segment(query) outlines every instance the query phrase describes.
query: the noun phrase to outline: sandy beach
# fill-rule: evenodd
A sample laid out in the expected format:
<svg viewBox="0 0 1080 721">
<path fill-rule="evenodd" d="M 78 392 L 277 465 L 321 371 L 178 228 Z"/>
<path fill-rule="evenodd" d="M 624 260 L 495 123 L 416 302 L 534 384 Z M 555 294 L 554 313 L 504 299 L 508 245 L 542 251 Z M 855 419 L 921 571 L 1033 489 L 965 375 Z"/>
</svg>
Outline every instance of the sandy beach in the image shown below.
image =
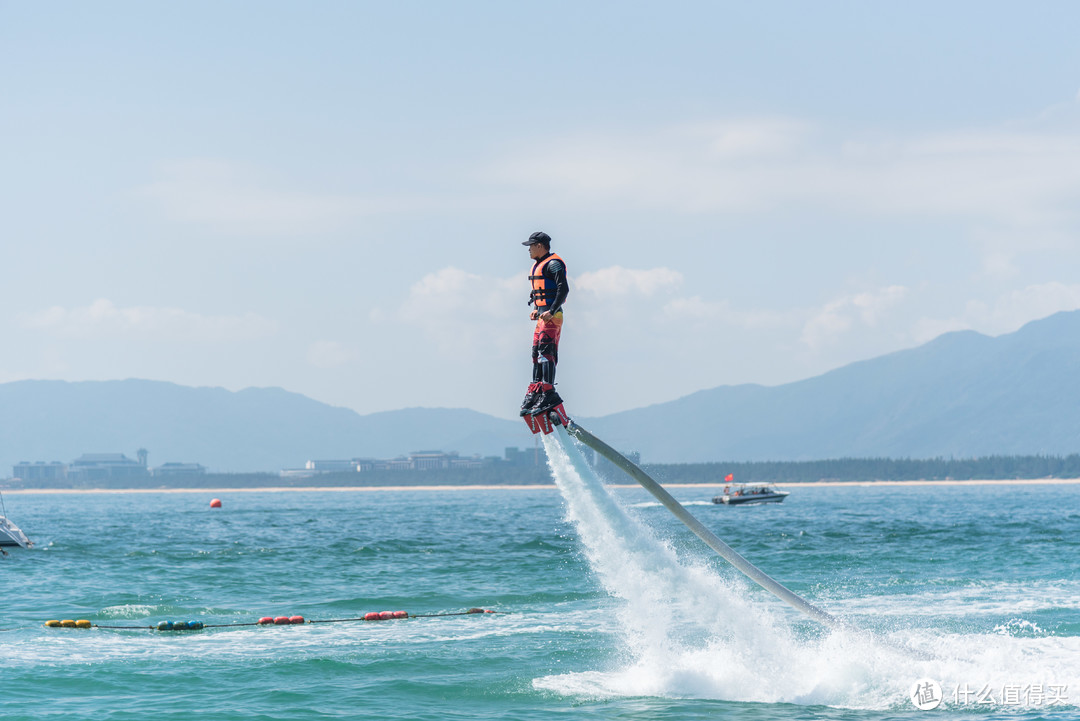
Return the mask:
<svg viewBox="0 0 1080 721">
<path fill-rule="evenodd" d="M 121 494 L 153 493 L 182 494 L 196 493 L 209 495 L 233 493 L 343 492 L 460 491 L 482 490 L 487 491 L 555 490 L 555 484 L 534 484 L 530 485 L 431 485 L 385 486 L 275 487 L 236 488 L 167 488 L 145 489 L 12 489 L 2 491 L 9 495 Z M 777 487 L 794 488 L 839 487 L 946 486 L 1040 485 L 1069 485 L 1080 484 L 1080 478 L 1060 479 L 1041 479 L 995 480 L 919 480 L 897 481 L 861 481 L 843 482 L 835 481 L 776 483 Z M 664 483 L 665 488 L 685 488 L 718 489 L 731 484 L 723 483 L 702 484 L 698 483 Z M 613 488 L 637 488 L 637 484 L 607 484 Z"/>
</svg>

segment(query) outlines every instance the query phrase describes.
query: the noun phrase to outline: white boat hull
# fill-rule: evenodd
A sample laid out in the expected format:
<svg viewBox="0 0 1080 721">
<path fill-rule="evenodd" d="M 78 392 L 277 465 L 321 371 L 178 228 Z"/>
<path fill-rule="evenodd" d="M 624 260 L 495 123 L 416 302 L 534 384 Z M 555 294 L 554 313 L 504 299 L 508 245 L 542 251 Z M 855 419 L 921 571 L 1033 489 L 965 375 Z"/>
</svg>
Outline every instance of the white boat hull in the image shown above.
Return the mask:
<svg viewBox="0 0 1080 721">
<path fill-rule="evenodd" d="M 780 492 L 775 494 L 763 494 L 756 496 L 742 496 L 738 497 L 726 496 L 721 496 L 721 503 L 728 505 L 742 505 L 768 503 L 780 503 L 790 494 L 787 492 Z"/>
<path fill-rule="evenodd" d="M 18 547 L 27 548 L 32 544 L 23 532 L 19 528 L 2 516 L 0 516 L 0 547 Z"/>
</svg>

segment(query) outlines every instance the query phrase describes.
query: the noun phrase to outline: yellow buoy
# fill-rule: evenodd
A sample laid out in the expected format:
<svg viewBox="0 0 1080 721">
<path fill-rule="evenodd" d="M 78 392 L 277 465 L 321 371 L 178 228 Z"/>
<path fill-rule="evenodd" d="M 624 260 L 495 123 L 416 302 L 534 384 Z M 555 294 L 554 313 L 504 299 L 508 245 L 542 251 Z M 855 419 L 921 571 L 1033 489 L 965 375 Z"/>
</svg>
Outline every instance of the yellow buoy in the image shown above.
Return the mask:
<svg viewBox="0 0 1080 721">
<path fill-rule="evenodd" d="M 90 621 L 85 619 L 80 619 L 75 622 L 75 626 L 78 628 L 91 628 L 92 625 Z"/>
<path fill-rule="evenodd" d="M 47 620 L 44 625 L 47 627 L 60 627 L 62 623 L 58 620 Z"/>
<path fill-rule="evenodd" d="M 75 627 L 75 620 L 66 619 L 61 621 L 61 626 L 67 628 Z"/>
</svg>

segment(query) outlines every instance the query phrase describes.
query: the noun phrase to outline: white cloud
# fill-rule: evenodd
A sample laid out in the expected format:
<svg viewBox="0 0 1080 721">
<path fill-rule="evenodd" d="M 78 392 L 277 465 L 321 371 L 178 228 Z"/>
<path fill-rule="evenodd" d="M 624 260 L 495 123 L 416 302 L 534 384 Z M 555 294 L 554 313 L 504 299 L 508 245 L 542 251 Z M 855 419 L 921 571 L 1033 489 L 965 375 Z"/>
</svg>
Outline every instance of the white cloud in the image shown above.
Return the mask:
<svg viewBox="0 0 1080 721">
<path fill-rule="evenodd" d="M 207 342 L 249 340 L 270 336 L 277 330 L 274 322 L 256 314 L 206 316 L 176 308 L 141 306 L 122 308 L 107 299 L 97 299 L 87 307 L 69 308 L 56 306 L 22 317 L 22 327 L 60 337 L 89 339 L 126 337 L 131 338 L 141 337 L 182 342 Z"/>
<path fill-rule="evenodd" d="M 614 266 L 595 271 L 583 273 L 575 278 L 574 289 L 601 297 L 622 297 L 630 295 L 651 297 L 659 292 L 674 289 L 680 286 L 683 280 L 682 273 L 666 268 L 660 268 L 641 270 L 624 268 L 620 266 Z"/>
<path fill-rule="evenodd" d="M 1024 288 L 1012 291 L 999 298 L 994 307 L 992 315 L 996 326 L 1006 330 L 1018 327 L 1031 320 L 1045 317 L 1060 311 L 1070 311 L 1080 308 L 1080 284 L 1067 284 L 1055 281 L 1036 285 L 1030 285 Z"/>
<path fill-rule="evenodd" d="M 905 286 L 892 285 L 871 293 L 860 293 L 852 296 L 851 302 L 865 325 L 872 327 L 876 326 L 881 313 L 892 308 L 902 301 L 908 295 L 908 290 Z"/>
<path fill-rule="evenodd" d="M 522 274 L 509 278 L 484 277 L 451 266 L 426 275 L 410 287 L 408 296 L 393 315 L 376 308 L 372 315 L 372 320 L 385 320 L 391 317 L 419 328 L 428 338 L 436 342 L 442 353 L 465 359 L 493 353 L 503 355 L 520 345 L 520 327 L 528 324 L 528 286 Z"/>
<path fill-rule="evenodd" d="M 799 315 L 797 311 L 777 311 L 761 309 L 735 309 L 728 300 L 707 301 L 698 296 L 672 298 L 661 307 L 667 320 L 676 322 L 687 321 L 710 324 L 714 326 L 723 325 L 737 326 L 748 330 L 774 328 L 792 323 Z"/>
<path fill-rule="evenodd" d="M 508 316 L 511 297 L 517 297 L 518 303 L 523 309 L 528 296 L 528 288 L 522 274 L 509 278 L 500 279 L 478 275 L 453 267 L 448 267 L 426 275 L 411 286 L 408 298 L 400 309 L 400 317 L 408 321 L 417 322 L 436 316 L 449 317 L 470 313 L 478 316 L 503 318 Z"/>
<path fill-rule="evenodd" d="M 811 317 L 805 322 L 801 336 L 802 342 L 812 349 L 818 349 L 855 328 L 877 328 L 882 315 L 902 302 L 909 292 L 905 286 L 893 285 L 870 292 L 847 295 L 834 299 L 812 313 Z"/>
<path fill-rule="evenodd" d="M 916 322 L 913 333 L 915 340 L 920 343 L 928 341 L 947 331 L 973 329 L 993 336 L 1014 331 L 1026 323 L 1062 311 L 1080 310 L 1080 284 L 1067 284 L 1056 281 L 1031 285 L 1002 294 L 989 303 L 977 300 L 968 301 L 962 313 L 956 316 L 945 318 L 923 318 Z"/>
</svg>

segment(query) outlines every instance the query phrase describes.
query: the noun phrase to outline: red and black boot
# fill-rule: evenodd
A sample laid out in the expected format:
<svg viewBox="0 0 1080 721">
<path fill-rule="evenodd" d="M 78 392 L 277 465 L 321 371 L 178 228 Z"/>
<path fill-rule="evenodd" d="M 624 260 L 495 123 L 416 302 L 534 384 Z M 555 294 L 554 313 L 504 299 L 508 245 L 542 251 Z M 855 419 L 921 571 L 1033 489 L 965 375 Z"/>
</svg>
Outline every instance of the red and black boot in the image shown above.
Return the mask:
<svg viewBox="0 0 1080 721">
<path fill-rule="evenodd" d="M 541 383 L 534 382 L 529 385 L 521 407 L 520 415 L 524 417 L 532 414 L 532 408 L 541 397 Z"/>
<path fill-rule="evenodd" d="M 563 401 L 552 384 L 543 383 L 540 388 L 540 392 L 534 404 L 528 413 L 535 416 L 549 411 L 562 404 Z"/>
</svg>

